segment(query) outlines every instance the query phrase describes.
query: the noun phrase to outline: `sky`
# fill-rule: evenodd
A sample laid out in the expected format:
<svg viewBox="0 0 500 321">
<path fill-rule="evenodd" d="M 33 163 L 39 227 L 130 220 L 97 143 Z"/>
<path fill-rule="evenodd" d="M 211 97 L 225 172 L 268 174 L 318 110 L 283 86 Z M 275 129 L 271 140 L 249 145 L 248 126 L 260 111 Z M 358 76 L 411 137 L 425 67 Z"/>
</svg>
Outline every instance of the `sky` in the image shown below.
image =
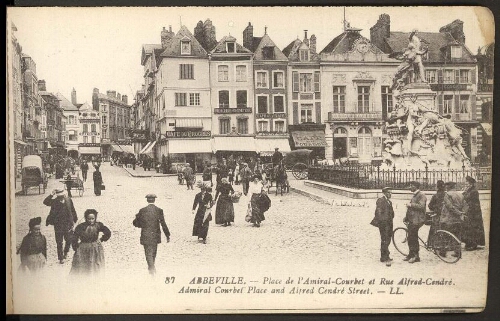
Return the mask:
<svg viewBox="0 0 500 321">
<path fill-rule="evenodd" d="M 269 35 L 281 50 L 297 37 L 304 39 L 304 29 L 308 29 L 308 36 L 316 34 L 318 51 L 322 50 L 333 38 L 343 32 L 344 7 L 266 7 L 250 8 L 227 7 L 221 8 L 199 7 L 97 8 L 18 8 L 8 8 L 8 19 L 18 27 L 15 35 L 22 47 L 23 53 L 32 57 L 37 65 L 37 78 L 46 80 L 47 90 L 55 93 L 59 92 L 70 99 L 72 88 L 76 90 L 78 103 L 91 102 L 93 88 L 98 88 L 103 94 L 108 90 L 115 90 L 123 95 L 128 95 L 130 103 L 143 82 L 143 68 L 140 63 L 142 44 L 160 43 L 160 33 L 163 27 L 167 28 L 171 25 L 174 32 L 179 30 L 182 22 L 192 33 L 199 20 L 211 19 L 216 29 L 217 40 L 229 34 L 237 38 L 238 43 L 242 43 L 242 32 L 250 21 L 254 27 L 254 37 L 263 36 L 266 25 Z M 486 9 L 477 7 L 347 7 L 344 12 L 351 27 L 362 28 L 361 34 L 369 39 L 369 30 L 383 13 L 389 14 L 391 18 L 391 31 L 407 31 L 438 32 L 439 28 L 457 19 L 463 20 L 467 47 L 475 54 L 478 48 L 494 41 L 494 22 L 492 14 Z"/>
</svg>

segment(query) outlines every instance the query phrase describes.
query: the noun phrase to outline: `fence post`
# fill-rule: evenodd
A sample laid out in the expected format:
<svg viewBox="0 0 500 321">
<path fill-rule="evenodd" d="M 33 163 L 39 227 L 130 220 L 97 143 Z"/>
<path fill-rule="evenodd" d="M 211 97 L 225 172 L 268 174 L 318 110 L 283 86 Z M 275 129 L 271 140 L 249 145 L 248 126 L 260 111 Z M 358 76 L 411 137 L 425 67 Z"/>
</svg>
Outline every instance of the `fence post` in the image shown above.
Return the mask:
<svg viewBox="0 0 500 321">
<path fill-rule="evenodd" d="M 395 188 L 396 184 L 396 167 L 394 163 L 393 170 L 393 188 Z"/>
<path fill-rule="evenodd" d="M 425 169 L 425 187 L 427 188 L 429 187 L 428 180 L 428 165 L 426 162 Z"/>
<path fill-rule="evenodd" d="M 377 179 L 376 188 L 380 188 L 380 164 L 378 164 L 377 167 Z"/>
</svg>

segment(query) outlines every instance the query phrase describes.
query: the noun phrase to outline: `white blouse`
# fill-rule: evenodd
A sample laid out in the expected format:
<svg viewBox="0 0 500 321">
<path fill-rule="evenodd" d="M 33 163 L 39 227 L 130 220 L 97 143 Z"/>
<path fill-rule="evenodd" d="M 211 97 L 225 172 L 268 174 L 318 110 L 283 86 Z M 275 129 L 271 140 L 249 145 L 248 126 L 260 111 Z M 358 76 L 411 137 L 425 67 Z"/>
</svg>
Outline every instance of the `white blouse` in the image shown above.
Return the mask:
<svg viewBox="0 0 500 321">
<path fill-rule="evenodd" d="M 261 182 L 256 182 L 258 183 L 253 182 L 249 184 L 249 192 L 250 194 L 254 193 L 257 194 L 261 193 L 263 186 Z"/>
</svg>

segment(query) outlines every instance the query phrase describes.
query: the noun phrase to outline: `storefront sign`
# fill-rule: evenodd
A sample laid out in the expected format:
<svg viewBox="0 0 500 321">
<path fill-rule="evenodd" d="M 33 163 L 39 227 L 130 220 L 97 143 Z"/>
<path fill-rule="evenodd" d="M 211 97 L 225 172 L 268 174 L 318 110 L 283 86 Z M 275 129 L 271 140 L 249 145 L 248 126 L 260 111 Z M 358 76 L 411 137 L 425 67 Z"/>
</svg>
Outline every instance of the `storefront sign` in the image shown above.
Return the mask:
<svg viewBox="0 0 500 321">
<path fill-rule="evenodd" d="M 288 136 L 288 133 L 286 132 L 267 131 L 265 132 L 258 132 L 257 135 L 260 136 Z"/>
<path fill-rule="evenodd" d="M 282 118 L 286 118 L 286 114 L 284 113 L 276 113 L 272 114 L 264 113 L 257 113 L 256 116 L 256 118 L 261 119 L 269 119 Z"/>
<path fill-rule="evenodd" d="M 292 132 L 292 136 L 296 147 L 326 147 L 327 145 L 324 133 L 320 131 L 295 131 L 297 132 Z"/>
<path fill-rule="evenodd" d="M 248 113 L 252 113 L 252 109 L 250 108 L 215 108 L 214 110 L 214 114 L 231 114 Z"/>
<path fill-rule="evenodd" d="M 207 138 L 211 137 L 211 131 L 166 131 L 165 137 L 170 138 L 194 138 L 207 137 Z"/>
<path fill-rule="evenodd" d="M 467 89 L 467 84 L 430 84 L 432 90 L 435 91 L 466 91 Z"/>
<path fill-rule="evenodd" d="M 130 137 L 131 135 L 131 140 L 136 142 L 139 141 L 145 141 L 149 140 L 148 137 L 148 132 L 144 130 L 134 130 L 136 131 L 132 131 Z"/>
<path fill-rule="evenodd" d="M 81 147 L 100 147 L 101 144 L 99 143 L 79 143 L 78 146 Z"/>
</svg>

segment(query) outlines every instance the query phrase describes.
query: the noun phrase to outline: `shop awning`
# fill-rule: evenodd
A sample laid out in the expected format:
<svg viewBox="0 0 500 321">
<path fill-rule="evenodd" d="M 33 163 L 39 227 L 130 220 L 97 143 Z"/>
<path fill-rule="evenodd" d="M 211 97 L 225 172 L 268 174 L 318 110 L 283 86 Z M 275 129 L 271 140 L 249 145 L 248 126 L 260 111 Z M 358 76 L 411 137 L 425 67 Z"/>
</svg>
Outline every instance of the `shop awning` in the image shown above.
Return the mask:
<svg viewBox="0 0 500 321">
<path fill-rule="evenodd" d="M 175 127 L 178 128 L 203 128 L 202 120 L 199 118 L 188 118 L 184 119 L 176 119 L 175 122 Z"/>
<path fill-rule="evenodd" d="M 207 139 L 204 140 L 200 139 L 188 139 L 184 140 L 168 140 L 168 153 L 172 154 L 183 153 L 212 153 L 211 140 Z"/>
<path fill-rule="evenodd" d="M 28 144 L 23 141 L 19 140 L 14 140 L 14 142 L 22 145 L 26 145 Z"/>
<path fill-rule="evenodd" d="M 255 140 L 256 144 L 256 151 L 260 153 L 261 156 L 271 156 L 275 153 L 275 148 L 279 148 L 279 151 L 283 153 L 290 152 L 290 147 L 289 142 L 287 138 L 275 139 L 258 139 L 258 138 Z"/>
<path fill-rule="evenodd" d="M 92 146 L 83 146 L 85 147 L 80 147 L 79 150 L 80 154 L 101 154 L 101 150 L 100 147 Z"/>
<path fill-rule="evenodd" d="M 256 150 L 255 139 L 252 137 L 214 137 L 213 144 L 213 152 L 222 151 L 251 151 L 255 152 Z"/>
<path fill-rule="evenodd" d="M 141 153 L 144 154 L 148 154 L 152 152 L 152 150 L 154 147 L 156 143 L 156 141 L 154 141 Z"/>
<path fill-rule="evenodd" d="M 296 147 L 326 147 L 327 145 L 325 135 L 322 131 L 292 131 L 292 137 L 294 141 Z"/>
<path fill-rule="evenodd" d="M 143 154 L 146 149 L 152 144 L 152 142 L 148 142 L 141 150 L 139 153 L 139 154 Z"/>
<path fill-rule="evenodd" d="M 79 151 L 80 148 L 82 148 L 77 145 L 69 145 L 68 143 L 67 149 L 68 151 L 73 150 Z"/>
<path fill-rule="evenodd" d="M 131 145 L 118 145 L 125 153 L 129 153 L 133 154 L 135 153 L 134 151 L 134 147 Z"/>
<path fill-rule="evenodd" d="M 492 134 L 492 125 L 489 123 L 481 123 L 481 125 L 483 129 L 484 132 L 489 136 L 493 135 Z"/>
</svg>

